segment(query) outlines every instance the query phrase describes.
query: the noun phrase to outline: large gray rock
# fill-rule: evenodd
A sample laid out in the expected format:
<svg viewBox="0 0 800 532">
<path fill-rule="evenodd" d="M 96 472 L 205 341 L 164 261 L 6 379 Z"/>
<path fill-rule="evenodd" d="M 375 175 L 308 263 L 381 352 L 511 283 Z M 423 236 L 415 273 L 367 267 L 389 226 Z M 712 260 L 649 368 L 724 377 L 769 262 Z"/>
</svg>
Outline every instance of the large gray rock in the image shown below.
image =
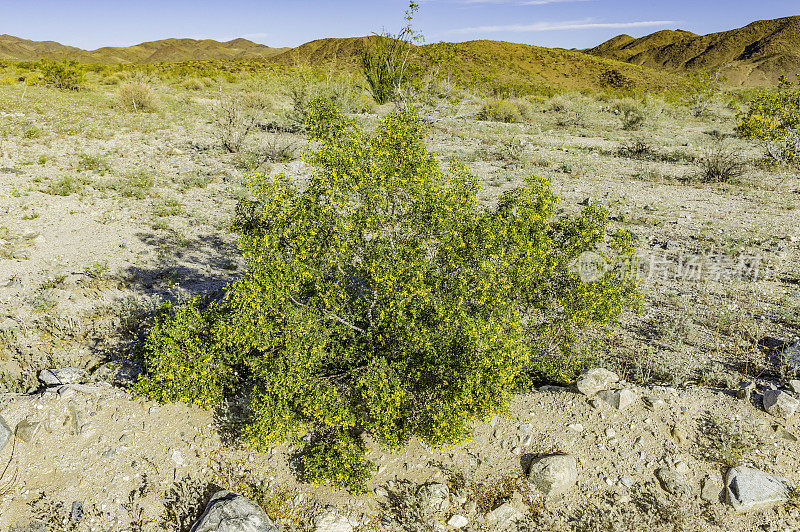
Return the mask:
<svg viewBox="0 0 800 532">
<path fill-rule="evenodd" d="M 796 369 L 800 369 L 800 342 L 796 342 L 785 349 L 783 353 L 783 357 L 786 363 L 790 366 L 792 366 Z"/>
<path fill-rule="evenodd" d="M 635 402 L 636 396 L 632 391 L 625 389 L 619 390 L 607 390 L 598 392 L 597 397 L 612 406 L 618 410 L 623 410 Z"/>
<path fill-rule="evenodd" d="M 521 512 L 510 503 L 506 503 L 491 511 L 486 514 L 486 520 L 491 530 L 506 530 L 515 525 L 520 521 L 524 519 L 524 514 Z"/>
<path fill-rule="evenodd" d="M 767 507 L 782 503 L 788 500 L 790 496 L 790 488 L 785 479 L 751 468 L 740 466 L 731 469 L 727 474 L 726 483 L 726 497 L 735 510 L 741 512 Z"/>
<path fill-rule="evenodd" d="M 63 367 L 65 368 L 51 369 L 47 369 L 39 371 L 39 380 L 48 386 L 55 386 L 69 384 L 77 384 L 85 381 L 87 377 L 87 372 L 83 369 L 71 367 Z"/>
<path fill-rule="evenodd" d="M 315 532 L 352 532 L 354 528 L 347 518 L 339 513 L 335 508 L 329 507 L 321 514 L 314 519 Z"/>
<path fill-rule="evenodd" d="M 557 454 L 544 457 L 537 459 L 532 462 L 528 473 L 528 477 L 532 484 L 547 496 L 563 494 L 576 484 L 578 476 L 576 460 L 574 456 L 563 454 Z"/>
<path fill-rule="evenodd" d="M 592 368 L 579 375 L 576 381 L 576 386 L 579 392 L 588 396 L 593 396 L 602 391 L 607 390 L 619 381 L 619 376 L 613 372 L 603 368 Z"/>
<path fill-rule="evenodd" d="M 197 523 L 192 527 L 191 532 L 278 532 L 278 528 L 274 525 L 266 514 L 257 504 L 243 496 L 227 490 L 221 490 L 214 494 Z"/>
<path fill-rule="evenodd" d="M 791 417 L 800 406 L 800 401 L 787 393 L 779 390 L 766 390 L 763 395 L 763 405 L 765 410 L 772 415 L 785 418 Z"/>
<path fill-rule="evenodd" d="M 7 424 L 4 418 L 0 414 L 0 450 L 1 452 L 10 439 L 12 434 L 12 430 L 10 428 Z"/>
<path fill-rule="evenodd" d="M 434 483 L 420 486 L 417 491 L 417 496 L 424 511 L 429 514 L 433 514 L 447 511 L 450 507 L 449 490 L 446 484 Z"/>
<path fill-rule="evenodd" d="M 666 468 L 661 468 L 656 470 L 655 474 L 662 488 L 669 493 L 681 498 L 687 498 L 691 496 L 693 490 L 691 486 L 685 482 L 683 475 L 674 469 Z"/>
</svg>

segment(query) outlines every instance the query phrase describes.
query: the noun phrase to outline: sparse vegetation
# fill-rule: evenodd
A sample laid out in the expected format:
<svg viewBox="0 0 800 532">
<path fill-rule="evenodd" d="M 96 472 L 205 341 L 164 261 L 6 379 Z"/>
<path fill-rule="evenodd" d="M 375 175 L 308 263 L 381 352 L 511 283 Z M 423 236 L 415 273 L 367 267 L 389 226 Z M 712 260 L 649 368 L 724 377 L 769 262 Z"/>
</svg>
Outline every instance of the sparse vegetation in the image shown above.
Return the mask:
<svg viewBox="0 0 800 532">
<path fill-rule="evenodd" d="M 144 83 L 136 81 L 128 82 L 121 85 L 117 93 L 117 102 L 120 108 L 134 112 L 153 112 L 157 110 L 159 106 L 158 101 L 151 87 Z"/>
<path fill-rule="evenodd" d="M 742 175 L 745 169 L 745 165 L 738 150 L 730 146 L 723 140 L 718 140 L 713 142 L 711 146 L 706 149 L 704 156 L 699 159 L 700 172 L 699 179 L 705 182 L 720 183 L 727 183 L 733 181 Z"/>
</svg>

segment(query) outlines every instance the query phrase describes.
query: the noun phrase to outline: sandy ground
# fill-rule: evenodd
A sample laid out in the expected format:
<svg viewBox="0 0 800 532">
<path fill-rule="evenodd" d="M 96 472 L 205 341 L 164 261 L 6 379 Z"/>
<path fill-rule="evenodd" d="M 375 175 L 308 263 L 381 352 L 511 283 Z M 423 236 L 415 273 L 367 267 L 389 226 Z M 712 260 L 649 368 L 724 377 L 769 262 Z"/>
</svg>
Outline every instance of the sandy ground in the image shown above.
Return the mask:
<svg viewBox="0 0 800 532">
<path fill-rule="evenodd" d="M 267 143 L 304 145 L 302 135 L 256 131 L 239 154 L 222 153 L 213 122 L 214 92 L 195 93 L 164 84 L 157 87 L 162 104 L 157 113 L 129 113 L 115 107 L 113 87 L 74 94 L 12 84 L 0 87 L 0 385 L 0 413 L 13 429 L 21 420 L 40 424 L 30 443 L 17 438 L 0 453 L 0 528 L 69 514 L 73 501 L 83 501 L 86 517 L 80 524 L 100 530 L 139 530 L 163 521 L 168 530 L 182 527 L 165 517 L 165 493 L 180 492 L 182 516 L 202 508 L 205 485 L 235 488 L 259 482 L 283 513 L 275 519 L 302 524 L 326 504 L 334 504 L 364 528 L 391 529 L 398 512 L 413 526 L 414 519 L 397 508 L 409 486 L 434 481 L 449 482 L 475 503 L 479 489 L 497 492 L 494 503 L 514 494 L 497 487 L 502 478 L 522 474 L 528 456 L 557 451 L 573 452 L 580 460 L 580 487 L 560 501 L 545 501 L 529 489 L 522 498 L 532 526 L 582 529 L 583 522 L 670 529 L 670 522 L 686 518 L 685 530 L 742 530 L 768 523 L 788 529 L 800 528 L 794 505 L 743 518 L 722 503 L 699 499 L 703 478 L 722 481 L 718 443 L 710 443 L 707 423 L 749 433 L 756 442 L 741 451 L 747 463 L 799 481 L 797 444 L 780 430 L 797 435 L 796 420 L 784 423 L 726 392 L 753 377 L 783 386 L 793 370 L 779 357 L 780 349 L 800 336 L 800 176 L 749 164 L 737 182 L 728 185 L 692 182 L 713 135 L 731 136 L 734 114 L 721 106 L 709 117 L 694 120 L 685 109 L 651 101 L 643 130 L 626 132 L 604 102 L 577 95 L 570 97 L 587 111 L 583 124 L 562 126 L 544 101 L 525 124 L 466 121 L 439 123 L 431 132 L 430 145 L 445 162 L 454 156 L 466 161 L 483 182 L 482 197 L 487 204 L 531 172 L 548 176 L 566 211 L 576 211 L 588 197 L 607 204 L 616 224 L 629 228 L 637 238 L 646 311 L 627 316 L 597 356 L 624 376 L 638 395 L 662 396 L 667 403 L 651 410 L 640 401 L 624 412 L 592 407 L 583 396 L 562 390 L 516 396 L 507 417 L 475 427 L 474 440 L 445 451 L 428 450 L 415 441 L 403 455 L 391 455 L 373 446 L 370 456 L 379 468 L 370 486 L 397 496 L 354 496 L 296 483 L 287 446 L 277 446 L 269 454 L 251 454 L 229 438 L 214 413 L 178 405 L 157 405 L 135 398 L 96 370 L 110 360 L 122 360 L 135 342 L 143 321 L 161 301 L 184 299 L 221 288 L 245 268 L 227 228 L 249 171 L 284 172 L 301 181 L 313 171 L 300 161 L 262 164 L 258 155 Z M 85 368 L 94 389 L 44 392 L 36 377 L 40 369 L 66 366 Z M 690 500 L 678 503 L 657 485 L 655 468 L 680 466 L 695 491 Z M 653 150 L 647 161 L 619 155 L 618 149 L 636 138 L 644 138 Z M 725 141 L 751 163 L 760 156 L 760 148 L 730 137 Z M 677 424 L 687 427 L 689 439 L 681 446 L 670 434 Z M 483 527 L 478 507 L 469 526 Z M 687 264 L 706 265 L 699 278 Z M 362 115 L 367 126 L 376 123 L 375 115 Z M 677 385 L 673 392 L 654 384 Z"/>
</svg>

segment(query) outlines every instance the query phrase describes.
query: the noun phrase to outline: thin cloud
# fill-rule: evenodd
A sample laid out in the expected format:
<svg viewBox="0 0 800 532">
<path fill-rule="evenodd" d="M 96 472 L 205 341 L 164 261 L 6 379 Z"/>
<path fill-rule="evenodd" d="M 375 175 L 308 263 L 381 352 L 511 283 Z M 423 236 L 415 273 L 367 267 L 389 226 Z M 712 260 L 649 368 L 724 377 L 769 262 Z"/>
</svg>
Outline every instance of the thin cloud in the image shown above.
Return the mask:
<svg viewBox="0 0 800 532">
<path fill-rule="evenodd" d="M 662 21 L 606 22 L 573 21 L 553 22 L 541 22 L 530 24 L 522 24 L 500 25 L 468 27 L 449 30 L 445 33 L 452 34 L 498 33 L 505 32 L 519 33 L 572 30 L 603 29 L 618 29 L 648 27 L 659 26 L 668 26 L 678 23 L 675 21 L 671 21 L 666 20 Z"/>
</svg>

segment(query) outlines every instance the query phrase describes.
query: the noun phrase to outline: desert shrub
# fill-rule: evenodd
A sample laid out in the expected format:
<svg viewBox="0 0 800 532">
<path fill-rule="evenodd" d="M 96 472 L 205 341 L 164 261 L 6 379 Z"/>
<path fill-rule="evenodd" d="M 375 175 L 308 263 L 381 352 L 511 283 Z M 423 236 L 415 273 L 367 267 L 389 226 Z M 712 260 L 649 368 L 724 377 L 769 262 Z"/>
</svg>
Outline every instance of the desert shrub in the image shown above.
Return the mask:
<svg viewBox="0 0 800 532">
<path fill-rule="evenodd" d="M 402 449 L 414 435 L 434 447 L 455 443 L 468 436 L 470 423 L 504 409 L 516 380 L 523 373 L 545 373 L 548 359 L 566 359 L 577 350 L 579 333 L 588 327 L 612 323 L 636 296 L 635 283 L 625 270 L 609 267 L 634 254 L 628 233 L 608 231 L 608 211 L 597 201 L 575 216 L 558 213 L 556 199 L 546 179 L 532 177 L 522 186 L 504 194 L 494 209 L 478 206 L 479 181 L 458 163 L 445 172 L 424 144 L 426 133 L 416 112 L 401 109 L 383 120 L 372 135 L 365 132 L 328 102 L 314 101 L 307 129 L 320 146 L 306 157 L 317 169 L 307 186 L 297 189 L 286 175 L 253 177 L 250 197 L 238 204 L 235 225 L 248 266 L 246 273 L 230 285 L 224 298 L 206 308 L 196 303 L 165 317 L 150 333 L 142 354 L 147 368 L 136 389 L 161 401 L 183 400 L 205 405 L 217 404 L 227 388 L 248 384 L 251 411 L 243 433 L 257 449 L 306 433 L 311 437 L 299 460 L 305 479 L 361 491 L 372 466 L 364 460 L 362 436 L 369 433 L 391 450 Z M 588 255 L 598 267 L 591 276 L 574 266 Z"/>
<path fill-rule="evenodd" d="M 330 78 L 322 80 L 317 79 L 309 73 L 302 74 L 304 75 L 291 78 L 286 85 L 286 94 L 289 100 L 290 109 L 283 114 L 290 127 L 296 130 L 304 130 L 309 113 L 311 102 L 317 99 L 327 100 L 342 112 L 351 113 L 367 111 L 374 108 L 374 102 L 365 101 L 371 99 L 363 94 L 356 91 L 356 86 L 346 78 Z"/>
<path fill-rule="evenodd" d="M 195 78 L 189 78 L 182 82 L 182 87 L 188 90 L 197 91 L 205 89 L 206 85 L 199 79 Z"/>
<path fill-rule="evenodd" d="M 569 100 L 563 95 L 557 94 L 552 97 L 549 102 L 548 106 L 550 111 L 558 113 L 565 112 L 571 108 L 571 104 Z"/>
<path fill-rule="evenodd" d="M 622 128 L 625 130 L 637 130 L 641 128 L 645 121 L 645 115 L 641 108 L 633 102 L 629 101 L 622 101 L 614 104 L 614 111 L 618 116 L 621 122 Z"/>
<path fill-rule="evenodd" d="M 656 154 L 656 152 L 652 145 L 643 137 L 635 137 L 624 142 L 620 145 L 617 151 L 617 156 L 635 159 L 652 159 Z"/>
<path fill-rule="evenodd" d="M 719 72 L 712 74 L 708 72 L 700 72 L 687 75 L 687 80 L 683 86 L 685 94 L 684 99 L 689 108 L 691 114 L 695 117 L 703 116 L 707 112 L 709 108 L 718 98 L 722 91 L 721 83 L 725 80 L 719 76 Z"/>
<path fill-rule="evenodd" d="M 720 182 L 724 183 L 733 181 L 744 173 L 745 168 L 745 164 L 739 151 L 726 143 L 721 138 L 714 141 L 699 160 L 700 172 L 698 179 L 705 182 Z"/>
<path fill-rule="evenodd" d="M 257 95 L 250 93 L 243 93 L 227 94 L 220 91 L 218 102 L 214 110 L 214 121 L 217 136 L 225 150 L 230 153 L 235 153 L 239 151 L 245 139 L 256 125 L 263 119 L 266 102 Z"/>
<path fill-rule="evenodd" d="M 49 86 L 65 90 L 71 90 L 76 91 L 82 88 L 84 73 L 80 65 L 77 61 L 56 61 L 44 59 L 39 62 L 38 69 L 42 77 L 42 83 Z"/>
<path fill-rule="evenodd" d="M 784 79 L 776 90 L 760 90 L 750 101 L 747 110 L 739 114 L 737 132 L 743 138 L 758 140 L 764 144 L 769 159 L 774 162 L 784 164 L 791 164 L 800 161 L 800 87 L 793 85 Z"/>
<path fill-rule="evenodd" d="M 68 196 L 81 190 L 81 185 L 72 176 L 65 176 L 58 180 L 54 181 L 50 181 L 45 191 L 47 194 L 62 196 Z"/>
<path fill-rule="evenodd" d="M 510 100 L 494 99 L 486 102 L 476 116 L 477 120 L 493 121 L 511 123 L 520 122 L 522 118 L 518 108 Z"/>
<path fill-rule="evenodd" d="M 100 175 L 104 175 L 111 171 L 110 163 L 101 155 L 79 154 L 76 166 L 77 170 L 82 171 L 91 171 Z"/>
<path fill-rule="evenodd" d="M 129 73 L 125 71 L 121 71 L 112 73 L 103 78 L 103 83 L 107 85 L 118 85 L 126 81 L 130 78 Z"/>
<path fill-rule="evenodd" d="M 127 82 L 120 86 L 117 92 L 117 103 L 120 108 L 134 112 L 152 112 L 158 109 L 158 101 L 151 87 L 143 83 L 137 82 Z"/>
</svg>

